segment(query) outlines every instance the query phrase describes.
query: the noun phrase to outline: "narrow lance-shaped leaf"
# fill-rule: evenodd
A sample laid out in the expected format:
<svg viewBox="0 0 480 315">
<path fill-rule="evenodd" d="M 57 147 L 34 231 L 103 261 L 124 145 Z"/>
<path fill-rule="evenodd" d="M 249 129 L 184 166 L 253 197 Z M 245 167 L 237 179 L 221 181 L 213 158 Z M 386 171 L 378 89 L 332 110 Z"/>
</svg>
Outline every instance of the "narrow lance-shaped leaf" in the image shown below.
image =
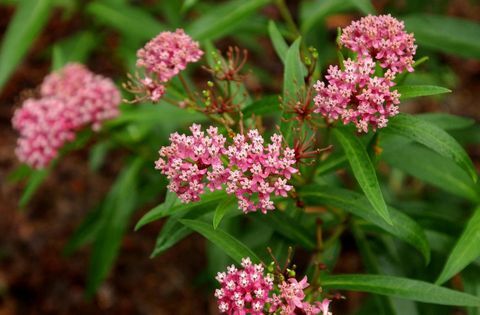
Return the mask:
<svg viewBox="0 0 480 315">
<path fill-rule="evenodd" d="M 356 274 L 343 275 L 323 276 L 321 280 L 321 284 L 323 288 L 340 289 L 384 295 L 406 299 L 427 303 L 446 305 L 465 306 L 475 306 L 480 307 L 480 298 L 472 295 L 442 287 L 427 282 L 416 280 L 392 276 Z"/>
<path fill-rule="evenodd" d="M 469 20 L 437 15 L 423 14 L 415 14 L 405 17 L 404 19 L 407 30 L 414 33 L 417 43 L 422 46 L 457 55 L 468 57 L 480 58 L 480 23 Z"/>
<path fill-rule="evenodd" d="M 197 208 L 208 205 L 212 207 L 212 211 L 218 203 L 226 197 L 226 193 L 222 191 L 215 191 L 217 192 L 203 194 L 200 201 L 195 202 L 186 204 L 170 204 L 166 202 L 159 205 L 154 208 L 145 214 L 139 221 L 135 227 L 135 231 L 147 224 L 162 218 L 165 217 L 176 214 L 176 215 L 186 213 L 194 208 Z M 171 197 L 175 196 L 173 193 Z"/>
<path fill-rule="evenodd" d="M 227 198 L 226 198 L 221 202 L 218 205 L 215 210 L 213 221 L 213 225 L 214 229 L 216 229 L 227 212 L 235 203 L 235 199 L 231 196 Z"/>
<path fill-rule="evenodd" d="M 378 262 L 378 258 L 373 251 L 364 233 L 358 224 L 354 220 L 351 225 L 352 233 L 354 237 L 364 265 L 368 273 L 380 274 L 380 268 Z M 391 298 L 385 297 L 375 296 L 375 301 L 380 312 L 381 309 L 380 314 L 390 314 L 395 315 L 396 313 Z"/>
<path fill-rule="evenodd" d="M 280 234 L 289 239 L 293 241 L 308 250 L 312 250 L 316 247 L 314 233 L 309 233 L 312 232 L 302 226 L 299 221 L 290 217 L 281 211 L 275 211 L 274 213 L 270 213 L 267 217 L 263 214 L 252 215 L 254 218 L 262 221 Z"/>
<path fill-rule="evenodd" d="M 429 96 L 448 93 L 452 91 L 443 87 L 428 85 L 402 85 L 395 88 L 400 94 L 400 99 L 403 100 L 418 97 L 425 96 Z"/>
<path fill-rule="evenodd" d="M 96 239 L 92 251 L 87 282 L 87 292 L 91 296 L 108 274 L 114 262 L 119 250 L 122 238 L 128 224 L 129 219 L 135 208 L 137 194 L 138 174 L 143 164 L 143 159 L 137 158 L 120 174 L 118 179 L 112 188 L 108 196 L 104 207 L 101 211 L 100 226 L 96 234 Z"/>
<path fill-rule="evenodd" d="M 480 256 L 480 206 L 475 211 L 465 227 L 465 229 L 452 250 L 443 269 L 436 282 L 438 284 L 442 284 L 464 268 L 478 257 Z"/>
<path fill-rule="evenodd" d="M 266 96 L 248 105 L 242 110 L 244 117 L 248 118 L 253 114 L 258 115 L 262 115 L 266 114 L 273 113 L 279 110 L 279 96 Z"/>
<path fill-rule="evenodd" d="M 384 150 L 381 156 L 388 164 L 403 171 L 432 185 L 440 188 L 446 191 L 475 202 L 480 201 L 480 187 L 472 182 L 470 178 L 466 172 L 451 160 L 440 155 L 435 152 L 416 143 L 409 143 L 402 145 L 397 145 L 393 142 L 391 145 L 381 146 Z M 396 137 L 403 140 L 403 137 Z"/>
<path fill-rule="evenodd" d="M 26 186 L 22 195 L 19 202 L 19 206 L 21 207 L 25 207 L 31 199 L 40 186 L 47 177 L 49 173 L 50 169 L 51 168 L 45 168 L 47 169 L 36 170 L 29 176 L 27 186 Z"/>
<path fill-rule="evenodd" d="M 285 67 L 283 87 L 283 103 L 285 108 L 282 117 L 282 121 L 280 127 L 282 133 L 287 142 L 291 144 L 292 127 L 291 114 L 287 113 L 286 110 L 288 106 L 285 105 L 295 101 L 298 92 L 305 88 L 304 75 L 304 66 L 301 60 L 300 53 L 301 38 L 298 38 L 287 51 L 285 62 Z"/>
<path fill-rule="evenodd" d="M 288 46 L 285 40 L 280 32 L 277 27 L 274 21 L 270 20 L 268 26 L 268 30 L 270 38 L 270 39 L 276 52 L 278 56 L 282 61 L 284 63 L 285 63 L 286 55 L 289 47 Z"/>
<path fill-rule="evenodd" d="M 449 131 L 453 130 L 464 129 L 472 126 L 476 123 L 474 119 L 460 116 L 453 115 L 445 113 L 435 112 L 430 113 L 424 113 L 416 115 L 418 117 L 431 123 L 444 130 Z"/>
<path fill-rule="evenodd" d="M 12 73 L 23 58 L 31 45 L 46 23 L 48 19 L 52 4 L 52 0 L 23 0 L 18 3 L 15 14 L 10 23 L 4 37 L 0 50 L 0 92 Z"/>
<path fill-rule="evenodd" d="M 453 160 L 467 172 L 473 180 L 476 183 L 478 176 L 474 166 L 468 155 L 458 142 L 446 132 L 438 127 L 426 121 L 411 115 L 405 114 L 400 114 L 392 118 L 391 117 L 388 127 L 384 129 L 385 132 L 389 132 L 407 137 L 428 147 L 440 154 Z"/>
<path fill-rule="evenodd" d="M 253 262 L 258 262 L 260 261 L 256 254 L 251 250 L 244 244 L 234 237 L 226 232 L 220 229 L 213 229 L 212 225 L 198 220 L 190 220 L 184 219 L 179 221 L 189 228 L 201 234 L 210 241 L 219 247 L 228 255 L 238 263 L 241 263 L 241 259 L 246 257 L 250 257 Z"/>
<path fill-rule="evenodd" d="M 110 4 L 99 1 L 95 1 L 88 4 L 85 11 L 104 23 L 113 28 L 118 30 L 128 37 L 137 39 L 139 41 L 151 39 L 166 27 L 152 16 L 145 11 L 133 6 L 125 4 Z"/>
<path fill-rule="evenodd" d="M 209 12 L 204 14 L 198 19 L 186 27 L 186 32 L 197 40 L 204 40 L 208 39 L 213 40 L 230 33 L 250 15 L 260 8 L 269 3 L 272 0 L 233 0 L 217 6 L 213 8 Z"/>
<path fill-rule="evenodd" d="M 337 128 L 333 131 L 342 146 L 352 169 L 353 173 L 365 195 L 372 205 L 375 210 L 390 224 L 392 224 L 388 210 L 383 197 L 373 164 L 364 146 L 358 138 L 354 135 L 349 133 L 348 130 L 341 128 Z"/>
<path fill-rule="evenodd" d="M 351 213 L 379 227 L 389 233 L 408 243 L 420 251 L 428 264 L 430 257 L 430 247 L 424 232 L 420 225 L 405 214 L 389 206 L 389 211 L 393 225 L 388 224 L 371 205 L 367 199 L 361 194 L 348 190 L 319 185 L 311 185 L 313 186 L 304 187 L 299 190 L 299 194 L 307 205 L 325 205 L 342 209 Z"/>
<path fill-rule="evenodd" d="M 179 222 L 176 218 L 170 217 L 163 226 L 157 238 L 155 246 L 150 258 L 152 258 L 160 254 L 168 249 L 183 239 L 187 236 L 192 233 L 192 230 Z"/>
</svg>

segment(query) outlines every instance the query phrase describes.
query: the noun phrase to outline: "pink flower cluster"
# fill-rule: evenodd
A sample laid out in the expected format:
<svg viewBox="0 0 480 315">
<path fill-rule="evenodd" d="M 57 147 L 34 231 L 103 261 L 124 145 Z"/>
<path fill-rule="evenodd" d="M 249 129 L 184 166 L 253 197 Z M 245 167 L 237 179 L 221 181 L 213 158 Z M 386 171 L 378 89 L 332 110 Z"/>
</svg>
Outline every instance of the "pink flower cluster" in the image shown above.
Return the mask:
<svg viewBox="0 0 480 315">
<path fill-rule="evenodd" d="M 403 21 L 399 21 L 390 15 L 386 15 L 374 16 L 370 15 L 354 22 L 343 30 L 340 40 L 341 44 L 364 57 L 368 56 L 379 61 L 381 67 L 389 69 L 393 72 L 398 73 L 406 70 L 413 72 L 413 57 L 415 54 L 417 46 L 414 44 L 415 40 L 413 34 L 406 33 Z"/>
<path fill-rule="evenodd" d="M 265 147 L 263 138 L 259 134 L 257 130 L 250 130 L 246 136 L 239 134 L 234 137 L 232 145 L 226 147 L 226 140 L 223 136 L 218 134 L 218 128 L 210 127 L 205 134 L 199 125 L 194 124 L 190 128 L 192 135 L 188 136 L 175 133 L 170 136 L 171 145 L 159 149 L 160 158 L 156 162 L 156 169 L 160 170 L 170 181 L 169 190 L 176 193 L 183 202 L 198 201 L 205 188 L 209 188 L 210 191 L 221 190 L 225 184 L 227 193 L 235 195 L 238 200 L 238 205 L 245 213 L 259 210 L 265 213 L 269 210 L 273 210 L 274 206 L 270 195 L 285 196 L 292 188 L 287 182 L 298 170 L 293 166 L 296 162 L 294 151 L 289 148 L 282 149 L 282 137 L 276 134 L 271 137 L 272 143 Z M 258 202 L 254 203 L 257 196 Z"/>
<path fill-rule="evenodd" d="M 283 282 L 279 285 L 280 295 L 273 294 L 271 301 L 271 306 L 269 311 L 273 313 L 279 310 L 281 315 L 286 315 L 297 314 L 300 309 L 303 315 L 314 315 L 322 313 L 322 315 L 331 315 L 328 309 L 329 309 L 330 300 L 324 298 L 323 302 L 316 302 L 312 304 L 304 300 L 306 296 L 304 291 L 309 285 L 306 276 L 299 282 L 294 278 L 289 278 L 287 282 Z"/>
<path fill-rule="evenodd" d="M 398 114 L 398 107 L 400 94 L 395 90 L 390 90 L 395 84 L 395 75 L 406 70 L 413 71 L 413 58 L 416 48 L 413 35 L 405 32 L 403 23 L 389 15 L 375 16 L 370 15 L 354 22 L 343 30 L 340 40 L 341 44 L 359 54 L 355 60 L 348 59 L 344 61 L 342 69 L 331 65 L 326 76 L 327 84 L 319 80 L 314 86 L 316 92 L 314 112 L 320 113 L 331 121 L 341 119 L 344 124 L 354 123 L 359 132 L 368 132 L 369 128 L 376 129 L 386 127 L 389 118 Z M 383 76 L 374 76 L 377 61 L 384 70 Z"/>
<path fill-rule="evenodd" d="M 292 166 L 296 163 L 294 150 L 289 148 L 282 149 L 282 136 L 276 134 L 271 137 L 272 143 L 265 148 L 263 138 L 256 129 L 249 131 L 246 137 L 240 134 L 236 135 L 233 140 L 233 144 L 227 150 L 227 155 L 230 161 L 229 168 L 230 172 L 227 183 L 226 193 L 235 194 L 239 202 L 239 208 L 246 213 L 259 209 L 264 213 L 275 208 L 273 202 L 270 198 L 272 193 L 276 195 L 285 197 L 292 188 L 287 182 L 295 172 L 299 171 Z M 258 195 L 258 202 L 256 205 L 250 196 Z"/>
<path fill-rule="evenodd" d="M 188 63 L 199 61 L 204 52 L 199 48 L 199 44 L 184 32 L 183 29 L 178 29 L 174 32 L 163 32 L 151 40 L 142 48 L 137 53 L 137 67 L 145 69 L 145 79 L 140 80 L 140 84 L 144 86 L 144 91 L 152 102 L 156 102 L 162 97 L 165 92 L 164 84 L 181 71 L 185 69 Z"/>
<path fill-rule="evenodd" d="M 213 190 L 221 188 L 221 185 L 228 179 L 228 171 L 224 167 L 221 157 L 225 152 L 225 137 L 219 135 L 217 127 L 210 127 L 207 131 L 207 135 L 202 131 L 200 125 L 193 124 L 190 128 L 191 136 L 182 135 L 175 133 L 170 136 L 171 144 L 166 147 L 162 147 L 159 151 L 160 158 L 156 161 L 156 169 L 160 170 L 170 181 L 168 188 L 171 191 L 176 193 L 180 199 L 184 202 L 198 201 L 206 186 Z"/>
<path fill-rule="evenodd" d="M 35 168 L 42 168 L 47 166 L 57 155 L 60 148 L 67 142 L 74 140 L 76 131 L 90 124 L 94 130 L 99 130 L 103 121 L 116 117 L 119 113 L 118 106 L 121 100 L 120 94 L 113 82 L 109 79 L 91 72 L 81 64 L 69 64 L 58 72 L 48 75 L 44 80 L 40 88 L 41 99 L 27 99 L 20 108 L 15 111 L 12 121 L 13 126 L 20 134 L 17 144 L 16 153 L 20 160 Z"/>
<path fill-rule="evenodd" d="M 295 278 L 289 278 L 287 282 L 283 281 L 280 285 L 274 283 L 274 277 L 270 274 L 264 275 L 264 267 L 260 264 L 253 265 L 249 258 L 242 258 L 242 269 L 238 269 L 233 265 L 227 268 L 227 272 L 219 272 L 216 277 L 217 280 L 220 284 L 221 288 L 216 290 L 214 295 L 217 299 L 219 309 L 221 313 L 226 313 L 230 315 L 241 315 L 250 314 L 255 315 L 270 314 L 292 315 L 296 314 L 315 315 L 319 314 L 326 315 L 333 315 L 329 310 L 330 300 L 326 299 L 321 302 L 310 303 L 305 300 L 306 296 L 304 291 L 309 285 L 305 276 L 299 283 Z M 279 292 L 278 295 L 272 292 Z"/>
<path fill-rule="evenodd" d="M 265 305 L 269 300 L 269 294 L 273 287 L 273 277 L 270 275 L 264 276 L 264 267 L 260 264 L 253 264 L 249 258 L 244 258 L 242 261 L 242 269 L 238 269 L 233 265 L 227 268 L 227 272 L 218 273 L 216 278 L 222 287 L 215 290 L 215 296 L 218 300 L 218 305 L 220 312 L 235 315 L 246 315 L 244 314 L 260 315 L 264 314 L 263 310 Z"/>
<path fill-rule="evenodd" d="M 375 69 L 375 64 L 369 56 L 355 61 L 348 59 L 344 61 L 344 70 L 340 70 L 337 66 L 329 66 L 327 78 L 328 86 L 324 82 L 318 81 L 314 86 L 317 93 L 314 99 L 315 105 L 314 111 L 321 114 L 331 120 L 342 119 L 345 125 L 353 121 L 359 132 L 368 132 L 369 126 L 374 130 L 385 127 L 389 118 L 398 114 L 399 94 L 396 90 L 390 92 L 390 88 L 394 85 L 394 75 L 391 71 L 387 70 L 384 77 L 379 77 L 373 76 Z"/>
</svg>

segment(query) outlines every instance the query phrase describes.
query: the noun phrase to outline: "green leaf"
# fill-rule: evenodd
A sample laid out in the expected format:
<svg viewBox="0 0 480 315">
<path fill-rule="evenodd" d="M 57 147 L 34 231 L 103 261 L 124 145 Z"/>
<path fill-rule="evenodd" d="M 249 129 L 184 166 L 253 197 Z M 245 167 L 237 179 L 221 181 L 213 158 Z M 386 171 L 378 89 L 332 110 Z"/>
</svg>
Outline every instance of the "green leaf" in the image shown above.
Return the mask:
<svg viewBox="0 0 480 315">
<path fill-rule="evenodd" d="M 40 186 L 47 177 L 49 173 L 49 168 L 44 168 L 46 169 L 36 170 L 29 176 L 28 182 L 24 190 L 19 202 L 19 206 L 22 208 L 26 206 Z"/>
<path fill-rule="evenodd" d="M 316 168 L 316 173 L 319 175 L 324 174 L 336 169 L 336 168 L 346 164 L 347 160 L 347 157 L 343 154 L 331 154 L 325 161 L 321 161 L 317 169 Z"/>
<path fill-rule="evenodd" d="M 133 6 L 122 4 L 109 4 L 98 1 L 95 1 L 88 4 L 86 8 L 86 12 L 92 15 L 99 20 L 111 27 L 119 31 L 128 37 L 137 39 L 139 41 L 149 40 L 159 34 L 163 30 L 167 28 L 152 16 L 143 10 Z"/>
<path fill-rule="evenodd" d="M 449 93 L 452 91 L 448 89 L 443 87 L 428 85 L 402 85 L 395 88 L 400 94 L 400 99 L 403 100 L 418 97 L 424 96 L 428 96 L 440 94 Z"/>
<path fill-rule="evenodd" d="M 354 9 L 356 9 L 364 14 L 375 14 L 375 10 L 370 1 L 368 0 L 317 0 L 315 1 L 303 1 L 301 7 L 300 13 L 301 21 L 301 28 L 302 34 L 306 34 L 308 32 L 316 25 L 322 22 L 328 16 L 336 13 L 345 12 Z"/>
<path fill-rule="evenodd" d="M 388 127 L 384 129 L 385 132 L 389 132 L 403 136 L 420 143 L 435 151 L 441 155 L 453 160 L 468 173 L 475 183 L 479 177 L 478 176 L 473 164 L 466 152 L 456 140 L 443 130 L 436 126 L 426 121 L 414 116 L 406 114 L 400 114 L 390 119 Z"/>
<path fill-rule="evenodd" d="M 48 20 L 52 5 L 52 0 L 24 0 L 18 3 L 15 13 L 5 33 L 0 50 L 0 92 L 16 67 L 21 62 L 31 45 L 43 28 Z"/>
<path fill-rule="evenodd" d="M 321 284 L 323 288 L 332 289 L 340 289 L 370 293 L 395 297 L 412 300 L 420 302 L 445 305 L 466 306 L 480 306 L 480 298 L 472 295 L 457 291 L 438 286 L 427 282 L 416 280 L 392 276 L 356 274 L 343 275 L 323 276 L 321 280 Z"/>
<path fill-rule="evenodd" d="M 290 47 L 287 52 L 285 60 L 285 67 L 283 87 L 283 103 L 288 104 L 296 99 L 298 91 L 302 91 L 305 87 L 304 76 L 304 66 L 301 60 L 300 51 L 301 37 L 299 37 Z M 290 120 L 292 114 L 286 113 L 287 106 L 285 106 L 280 127 L 281 132 L 288 143 L 291 143 L 292 130 L 293 124 Z"/>
<path fill-rule="evenodd" d="M 262 115 L 272 113 L 279 111 L 279 96 L 266 96 L 259 100 L 252 103 L 247 106 L 242 110 L 244 117 L 249 118 L 253 114 L 258 115 Z"/>
<path fill-rule="evenodd" d="M 277 27 L 274 21 L 270 19 L 268 26 L 268 31 L 270 38 L 270 39 L 277 54 L 283 63 L 285 63 L 286 55 L 289 47 L 288 46 L 285 40 L 280 32 Z"/>
<path fill-rule="evenodd" d="M 226 198 L 226 193 L 222 191 L 214 191 L 216 192 L 203 194 L 201 197 L 201 200 L 193 203 L 174 205 L 166 202 L 159 205 L 154 208 L 148 212 L 140 219 L 135 228 L 136 231 L 147 224 L 160 219 L 167 216 L 184 214 L 195 209 L 206 206 L 211 207 L 213 212 L 214 207 L 222 200 Z"/>
<path fill-rule="evenodd" d="M 348 129 L 337 128 L 333 130 L 337 139 L 338 139 L 344 150 L 351 167 L 354 175 L 363 191 L 373 207 L 386 222 L 392 224 L 388 210 L 383 197 L 373 164 L 364 146 L 356 135 L 349 133 Z"/>
<path fill-rule="evenodd" d="M 76 33 L 70 36 L 66 39 L 57 43 L 55 46 L 55 48 L 59 49 L 64 60 L 64 64 L 71 62 L 77 62 L 84 63 L 87 61 L 88 57 L 98 43 L 97 39 L 93 33 L 89 31 L 84 31 Z"/>
<path fill-rule="evenodd" d="M 196 219 L 213 211 L 214 205 L 208 203 L 204 203 L 192 208 L 187 211 L 180 211 L 173 214 L 167 219 L 158 236 L 154 250 L 151 255 L 151 257 L 157 256 L 177 243 L 187 236 L 192 233 L 192 230 L 179 222 L 180 219 Z M 166 205 L 171 204 L 165 208 L 171 207 L 178 200 L 175 194 L 168 192 L 165 203 Z"/>
<path fill-rule="evenodd" d="M 465 269 L 462 273 L 462 282 L 465 292 L 476 296 L 480 296 L 480 269 L 476 266 L 472 266 Z M 480 308 L 476 307 L 472 307 L 467 310 L 467 315 L 480 315 Z"/>
<path fill-rule="evenodd" d="M 418 144 L 414 143 L 408 143 L 404 145 L 396 146 L 394 143 L 390 146 L 382 146 L 383 150 L 381 157 L 390 165 L 443 190 L 475 202 L 480 201 L 480 191 L 478 186 L 473 183 L 467 173 L 451 160 L 439 155 L 433 151 Z"/>
<path fill-rule="evenodd" d="M 315 240 L 315 235 L 309 232 L 306 228 L 301 225 L 299 221 L 292 218 L 287 215 L 282 211 L 275 211 L 267 215 L 261 214 L 253 215 L 254 218 L 262 221 L 266 223 L 267 225 L 286 238 L 295 242 L 306 249 L 312 250 L 316 247 Z"/>
<path fill-rule="evenodd" d="M 135 209 L 138 185 L 138 174 L 144 162 L 141 158 L 137 158 L 120 174 L 108 195 L 100 218 L 100 227 L 96 235 L 96 239 L 93 246 L 89 268 L 87 283 L 87 295 L 92 296 L 98 287 L 108 274 L 113 264 L 118 253 L 123 235 L 127 227 L 129 220 Z"/>
<path fill-rule="evenodd" d="M 443 283 L 465 268 L 469 264 L 480 256 L 480 206 L 474 212 L 472 216 L 469 220 L 462 234 L 456 243 L 450 254 L 444 267 L 436 282 L 438 285 Z"/>
<path fill-rule="evenodd" d="M 208 39 L 213 40 L 231 33 L 240 24 L 244 22 L 246 18 L 262 7 L 269 3 L 272 0 L 234 0 L 213 7 L 206 13 L 186 27 L 186 32 L 191 36 L 197 40 L 204 40 Z"/>
<path fill-rule="evenodd" d="M 74 233 L 69 239 L 68 242 L 63 251 L 63 254 L 68 256 L 70 255 L 82 246 L 94 240 L 99 231 L 101 227 L 101 218 L 102 212 L 100 211 L 101 207 L 88 213 L 86 217 Z"/>
<path fill-rule="evenodd" d="M 348 190 L 326 186 L 316 185 L 301 188 L 298 192 L 307 205 L 327 205 L 333 207 L 340 208 L 353 214 L 379 227 L 389 233 L 408 243 L 417 249 L 424 257 L 427 263 L 430 258 L 430 250 L 428 242 L 424 232 L 418 223 L 403 213 L 391 207 L 389 209 L 392 225 L 388 224 L 373 208 L 368 200 L 361 194 Z"/>
<path fill-rule="evenodd" d="M 65 56 L 63 52 L 59 46 L 58 45 L 54 45 L 53 49 L 52 66 L 52 70 L 54 70 L 55 71 L 60 69 L 65 65 L 67 61 Z"/>
<path fill-rule="evenodd" d="M 422 46 L 437 50 L 443 52 L 466 57 L 480 58 L 480 24 L 473 21 L 445 16 L 424 14 L 414 14 L 403 18 L 408 32 L 413 32 L 417 43 Z"/>
<path fill-rule="evenodd" d="M 210 241 L 216 245 L 224 251 L 228 255 L 238 263 L 241 263 L 241 259 L 246 257 L 250 257 L 253 262 L 260 262 L 259 258 L 245 245 L 231 235 L 224 231 L 220 229 L 213 229 L 212 225 L 201 221 L 195 220 L 191 220 L 183 219 L 179 221 L 189 228 L 201 234 Z"/>
<path fill-rule="evenodd" d="M 155 246 L 150 258 L 152 258 L 162 253 L 183 239 L 187 236 L 192 233 L 192 230 L 179 222 L 176 218 L 170 217 L 163 226 L 157 238 Z"/>
<path fill-rule="evenodd" d="M 368 273 L 380 274 L 380 267 L 378 261 L 378 256 L 374 252 L 371 247 L 364 233 L 357 223 L 354 221 L 351 225 L 351 229 L 360 254 L 362 258 L 362 262 L 364 265 Z M 396 314 L 391 298 L 375 296 L 375 300 L 377 307 L 381 310 L 380 314 Z"/>
<path fill-rule="evenodd" d="M 431 123 L 444 130 L 450 131 L 451 130 L 465 129 L 474 125 L 476 121 L 473 119 L 445 113 L 424 113 L 416 115 L 416 116 Z"/>
<path fill-rule="evenodd" d="M 235 205 L 235 200 L 236 199 L 231 196 L 219 203 L 215 210 L 213 221 L 213 225 L 214 229 L 216 229 L 220 223 L 226 213 L 232 206 L 233 205 Z"/>
</svg>

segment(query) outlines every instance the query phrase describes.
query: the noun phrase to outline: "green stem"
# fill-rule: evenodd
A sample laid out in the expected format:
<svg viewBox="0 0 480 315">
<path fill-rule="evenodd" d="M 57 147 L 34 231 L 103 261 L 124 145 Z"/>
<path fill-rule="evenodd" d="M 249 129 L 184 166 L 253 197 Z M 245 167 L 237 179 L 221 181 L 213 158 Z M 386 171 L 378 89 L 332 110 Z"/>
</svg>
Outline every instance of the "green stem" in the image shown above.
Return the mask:
<svg viewBox="0 0 480 315">
<path fill-rule="evenodd" d="M 294 35 L 294 37 L 297 37 L 301 35 L 301 33 L 296 25 L 290 12 L 284 0 L 275 0 L 275 3 L 283 19 L 284 19 L 291 31 Z"/>
</svg>

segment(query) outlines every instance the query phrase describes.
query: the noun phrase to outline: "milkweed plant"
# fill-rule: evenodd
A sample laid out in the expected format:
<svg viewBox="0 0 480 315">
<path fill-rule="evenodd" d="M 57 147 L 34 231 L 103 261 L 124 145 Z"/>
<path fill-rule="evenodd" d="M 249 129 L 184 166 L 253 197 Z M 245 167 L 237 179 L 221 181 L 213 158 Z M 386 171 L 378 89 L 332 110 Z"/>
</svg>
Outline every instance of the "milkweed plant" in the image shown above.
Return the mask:
<svg viewBox="0 0 480 315">
<path fill-rule="evenodd" d="M 152 256 L 161 254 L 192 233 L 199 233 L 216 247 L 209 251 L 209 258 L 218 269 L 210 273 L 210 293 L 222 314 L 339 314 L 351 291 L 371 293 L 371 302 L 365 302 L 364 314 L 443 314 L 446 308 L 428 308 L 434 304 L 468 308 L 476 315 L 480 306 L 478 291 L 479 222 L 480 210 L 470 212 L 479 199 L 476 168 L 454 132 L 473 126 L 471 119 L 438 113 L 412 115 L 404 111 L 402 104 L 406 99 L 450 92 L 447 88 L 425 84 L 410 84 L 408 79 L 428 58 L 418 55 L 415 34 L 407 31 L 402 20 L 387 14 L 362 17 L 341 28 L 332 42 L 336 49 L 336 61 L 327 66 L 320 57 L 323 48 L 310 46 L 300 35 L 286 40 L 272 20 L 268 27 L 268 33 L 283 70 L 283 94 L 264 95 L 251 92 L 247 83 L 255 73 L 249 67 L 250 50 L 234 46 L 219 51 L 209 42 L 198 41 L 182 28 L 165 30 L 137 48 L 134 70 L 118 83 L 77 62 L 65 62 L 45 78 L 38 89 L 30 94 L 14 112 L 12 124 L 18 135 L 16 156 L 36 174 L 46 175 L 63 155 L 93 139 L 92 157 L 105 154 L 105 146 L 116 143 L 128 149 L 129 155 L 107 199 L 104 220 L 114 221 L 121 217 L 117 227 L 123 232 L 134 209 L 153 200 L 164 200 L 144 215 L 136 225 L 136 230 L 156 220 L 164 220 Z M 411 174 L 447 193 L 430 192 L 431 202 L 415 198 L 419 191 L 412 190 L 405 174 Z M 336 267 L 350 249 L 357 248 L 363 265 L 358 274 L 344 273 Z M 106 276 L 115 256 L 115 248 L 107 257 L 108 263 L 93 264 L 89 287 L 93 292 Z M 156 124 L 172 124 L 164 119 L 155 124 L 155 119 L 163 115 L 179 122 L 167 138 L 153 130 Z M 140 117 L 154 121 L 138 127 L 124 126 Z M 148 173 L 149 180 L 141 184 L 142 173 Z M 460 226 L 462 214 L 471 218 Z M 445 194 L 455 195 L 454 201 L 446 200 Z"/>
</svg>

